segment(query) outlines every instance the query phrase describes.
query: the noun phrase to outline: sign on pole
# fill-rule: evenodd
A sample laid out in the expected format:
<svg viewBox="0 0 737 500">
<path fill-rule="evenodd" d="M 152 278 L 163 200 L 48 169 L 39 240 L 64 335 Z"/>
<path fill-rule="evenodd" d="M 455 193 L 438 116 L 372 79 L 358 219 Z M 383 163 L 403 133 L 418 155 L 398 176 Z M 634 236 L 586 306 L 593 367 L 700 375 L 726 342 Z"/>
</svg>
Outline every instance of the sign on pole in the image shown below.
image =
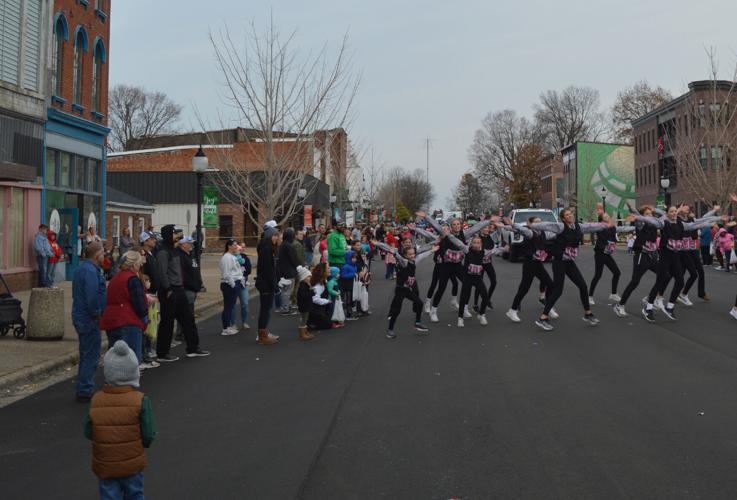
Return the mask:
<svg viewBox="0 0 737 500">
<path fill-rule="evenodd" d="M 218 228 L 218 214 L 217 210 L 218 196 L 219 193 L 217 187 L 211 186 L 204 186 L 203 191 L 203 195 L 202 206 L 203 212 L 202 216 L 204 228 Z"/>
<path fill-rule="evenodd" d="M 303 214 L 304 212 L 304 219 L 303 226 L 305 227 L 309 227 L 311 228 L 313 224 L 313 220 L 312 205 L 304 205 Z"/>
</svg>

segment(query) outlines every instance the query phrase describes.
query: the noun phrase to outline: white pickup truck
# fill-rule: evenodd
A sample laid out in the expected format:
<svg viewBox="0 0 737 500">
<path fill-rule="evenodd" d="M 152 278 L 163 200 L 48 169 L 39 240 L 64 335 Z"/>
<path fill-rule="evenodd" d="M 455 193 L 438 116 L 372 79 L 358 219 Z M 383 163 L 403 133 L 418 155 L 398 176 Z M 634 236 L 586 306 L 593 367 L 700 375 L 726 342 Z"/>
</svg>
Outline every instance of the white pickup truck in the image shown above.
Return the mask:
<svg viewBox="0 0 737 500">
<path fill-rule="evenodd" d="M 542 222 L 558 222 L 558 218 L 552 210 L 541 208 L 531 208 L 527 209 L 516 209 L 511 212 L 509 218 L 516 224 L 523 224 L 531 217 L 536 217 L 540 218 Z M 505 231 L 505 242 L 507 245 L 508 253 L 503 255 L 504 258 L 508 258 L 512 262 L 516 262 L 519 258 L 519 246 L 523 240 L 522 236 L 518 234 L 511 234 Z"/>
</svg>

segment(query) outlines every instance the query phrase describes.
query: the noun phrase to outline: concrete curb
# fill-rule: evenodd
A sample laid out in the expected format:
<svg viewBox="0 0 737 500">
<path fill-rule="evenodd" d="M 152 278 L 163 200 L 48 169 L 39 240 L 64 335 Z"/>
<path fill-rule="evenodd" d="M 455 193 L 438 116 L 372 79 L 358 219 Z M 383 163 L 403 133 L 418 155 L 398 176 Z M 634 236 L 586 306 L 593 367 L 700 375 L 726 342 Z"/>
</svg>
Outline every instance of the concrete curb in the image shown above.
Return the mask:
<svg viewBox="0 0 737 500">
<path fill-rule="evenodd" d="M 44 378 L 51 374 L 71 366 L 75 366 L 78 362 L 79 358 L 78 352 L 71 352 L 46 361 L 37 365 L 21 369 L 9 374 L 0 377 L 0 392 L 10 393 L 14 387 L 21 385 L 34 382 Z M 223 299 L 217 299 L 202 304 L 195 307 L 196 320 L 198 323 L 208 319 L 217 312 L 223 303 Z M 249 290 L 249 301 L 258 294 L 254 287 Z M 107 340 L 103 334 L 102 341 L 102 353 L 107 349 Z"/>
</svg>

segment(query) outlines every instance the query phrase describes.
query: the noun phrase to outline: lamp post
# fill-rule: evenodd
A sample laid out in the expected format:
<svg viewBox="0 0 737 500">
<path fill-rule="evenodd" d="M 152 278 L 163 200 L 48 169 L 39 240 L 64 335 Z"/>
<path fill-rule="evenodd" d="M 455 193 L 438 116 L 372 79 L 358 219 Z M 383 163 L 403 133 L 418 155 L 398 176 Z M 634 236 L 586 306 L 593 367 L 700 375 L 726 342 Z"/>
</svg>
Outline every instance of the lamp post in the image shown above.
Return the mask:
<svg viewBox="0 0 737 500">
<path fill-rule="evenodd" d="M 666 209 L 670 206 L 670 193 L 668 193 L 668 189 L 670 185 L 670 179 L 664 173 L 662 178 L 660 180 L 660 184 L 663 190 L 664 197 L 664 201 Z"/>
<path fill-rule="evenodd" d="M 302 207 L 301 213 L 302 215 L 301 219 L 302 219 L 300 223 L 296 224 L 296 227 L 304 227 L 304 205 L 305 199 L 307 195 L 307 190 L 304 188 L 300 188 L 297 193 L 298 200 Z"/>
<path fill-rule="evenodd" d="M 192 168 L 197 177 L 197 217 L 196 230 L 195 253 L 195 258 L 198 266 L 200 266 L 201 249 L 202 241 L 202 209 L 203 187 L 203 180 L 204 174 L 208 169 L 209 161 L 203 150 L 202 146 L 200 145 L 198 150 L 192 159 Z"/>
<path fill-rule="evenodd" d="M 532 198 L 532 195 L 533 191 L 530 187 L 528 190 L 528 194 L 529 206 L 533 208 L 535 208 L 535 204 Z"/>
<path fill-rule="evenodd" d="M 331 194 L 329 198 L 330 204 L 331 224 L 332 226 L 333 221 L 335 218 L 335 211 L 334 206 L 337 200 L 337 196 L 335 194 Z"/>
<path fill-rule="evenodd" d="M 606 196 L 608 191 L 606 187 L 602 186 L 599 191 L 600 194 L 602 199 L 602 208 L 605 213 L 606 211 Z"/>
</svg>

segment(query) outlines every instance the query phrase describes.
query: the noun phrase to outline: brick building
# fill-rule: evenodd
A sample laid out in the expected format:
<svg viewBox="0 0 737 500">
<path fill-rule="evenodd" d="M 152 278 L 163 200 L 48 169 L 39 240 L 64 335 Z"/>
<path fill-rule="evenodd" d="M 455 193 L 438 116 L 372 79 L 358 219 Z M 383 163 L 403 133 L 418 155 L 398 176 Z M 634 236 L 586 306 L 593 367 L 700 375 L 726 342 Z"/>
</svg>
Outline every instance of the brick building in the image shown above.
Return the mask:
<svg viewBox="0 0 737 500">
<path fill-rule="evenodd" d="M 106 137 L 109 132 L 107 127 L 109 43 L 110 23 L 110 0 L 55 0 L 51 25 L 49 100 L 45 130 L 45 150 L 43 176 L 44 189 L 40 214 L 59 234 L 59 240 L 65 252 L 67 279 L 71 278 L 79 260 L 78 234 L 89 226 L 95 226 L 102 237 L 106 235 L 105 218 Z"/>
<path fill-rule="evenodd" d="M 152 218 L 155 208 L 152 204 L 107 186 L 106 193 L 106 209 L 105 232 L 112 244 L 114 249 L 118 247 L 120 237 L 123 233 L 123 229 L 127 226 L 135 242 L 138 243 L 138 238 L 142 231 L 143 231 L 152 225 Z"/>
<path fill-rule="evenodd" d="M 555 209 L 559 206 L 557 200 L 562 198 L 563 194 L 563 167 L 562 156 L 558 153 L 545 156 L 538 165 L 538 169 L 540 177 L 540 185 L 541 207 L 546 208 Z"/>
<path fill-rule="evenodd" d="M 44 123 L 46 119 L 48 52 L 53 0 L 1 0 L 0 5 L 0 271 L 13 291 L 30 288 L 37 282 L 36 263 L 32 242 L 41 219 L 42 178 L 44 153 L 43 138 Z"/>
<path fill-rule="evenodd" d="M 731 166 L 730 150 L 734 148 L 735 144 L 724 144 L 730 140 L 724 137 L 724 126 L 720 129 L 710 128 L 711 120 L 720 120 L 724 116 L 730 116 L 730 109 L 734 109 L 733 81 L 693 81 L 688 85 L 689 91 L 632 122 L 633 128 L 635 155 L 635 169 L 638 205 L 668 202 L 672 204 L 688 203 L 700 214 L 707 210 L 706 204 L 680 178 L 683 172 L 679 172 L 678 157 L 690 156 L 699 161 L 701 168 L 707 170 L 707 180 L 718 168 Z M 661 178 L 669 178 L 667 197 L 661 185 Z M 659 152 L 659 143 L 662 139 L 662 150 Z M 737 126 L 732 119 L 730 126 Z M 735 137 L 733 131 L 729 137 Z"/>
<path fill-rule="evenodd" d="M 158 137 L 133 142 L 129 151 L 109 154 L 108 163 L 108 184 L 156 206 L 152 221 L 155 228 L 171 223 L 180 226 L 189 234 L 194 233 L 197 219 L 196 176 L 192 169 L 192 159 L 201 144 L 208 157 L 211 170 L 222 170 L 236 165 L 255 176 L 262 175 L 266 146 L 259 138 L 261 132 L 240 128 L 203 133 L 185 134 Z M 303 204 L 312 208 L 314 219 L 328 219 L 331 185 L 345 185 L 345 181 L 336 182 L 336 176 L 346 175 L 347 137 L 342 130 L 319 132 L 310 142 L 287 133 L 274 144 L 275 155 L 286 155 L 296 166 L 307 174 L 304 183 L 306 194 Z M 229 196 L 221 190 L 217 207 L 218 227 L 206 228 L 204 247 L 216 246 L 215 241 L 232 237 L 240 239 L 257 237 L 264 220 L 260 220 L 257 226 L 238 204 L 229 202 Z M 205 176 L 204 185 L 216 186 L 215 172 L 207 172 Z M 296 226 L 302 225 L 302 212 L 289 222 Z M 253 206 L 251 212 L 254 218 L 259 219 L 257 207 Z"/>
</svg>

